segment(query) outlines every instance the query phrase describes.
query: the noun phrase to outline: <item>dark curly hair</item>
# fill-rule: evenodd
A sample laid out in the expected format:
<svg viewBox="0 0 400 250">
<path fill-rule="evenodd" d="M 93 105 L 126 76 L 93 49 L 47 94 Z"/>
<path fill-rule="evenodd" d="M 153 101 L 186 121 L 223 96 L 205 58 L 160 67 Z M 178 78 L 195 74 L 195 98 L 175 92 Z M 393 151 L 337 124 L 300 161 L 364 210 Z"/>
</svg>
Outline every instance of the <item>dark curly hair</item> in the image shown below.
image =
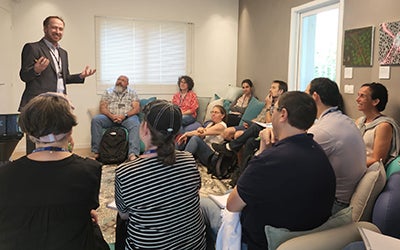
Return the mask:
<svg viewBox="0 0 400 250">
<path fill-rule="evenodd" d="M 188 85 L 188 89 L 189 91 L 193 89 L 194 85 L 194 81 L 193 80 L 190 76 L 185 75 L 180 77 L 179 76 L 177 83 L 177 84 L 180 90 L 180 82 L 183 78 L 185 81 Z"/>
</svg>

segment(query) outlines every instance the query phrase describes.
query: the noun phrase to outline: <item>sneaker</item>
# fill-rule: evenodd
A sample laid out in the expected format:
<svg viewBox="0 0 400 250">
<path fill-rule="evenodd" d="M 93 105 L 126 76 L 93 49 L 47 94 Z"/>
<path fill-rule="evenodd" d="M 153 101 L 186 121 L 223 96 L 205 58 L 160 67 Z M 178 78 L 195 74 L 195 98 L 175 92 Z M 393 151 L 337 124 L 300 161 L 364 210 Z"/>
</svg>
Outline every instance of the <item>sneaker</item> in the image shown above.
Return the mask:
<svg viewBox="0 0 400 250">
<path fill-rule="evenodd" d="M 230 156 L 234 154 L 234 152 L 227 149 L 226 146 L 227 143 L 217 144 L 219 143 L 212 143 L 212 148 L 217 152 L 224 155 L 229 156 Z"/>
</svg>

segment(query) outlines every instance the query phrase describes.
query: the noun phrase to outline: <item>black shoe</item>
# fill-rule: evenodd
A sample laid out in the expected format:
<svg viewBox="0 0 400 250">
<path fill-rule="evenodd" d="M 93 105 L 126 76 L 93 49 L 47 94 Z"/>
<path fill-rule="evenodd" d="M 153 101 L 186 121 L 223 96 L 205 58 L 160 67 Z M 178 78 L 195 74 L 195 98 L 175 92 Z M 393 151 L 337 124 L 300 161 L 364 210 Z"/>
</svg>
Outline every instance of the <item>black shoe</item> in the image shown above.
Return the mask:
<svg viewBox="0 0 400 250">
<path fill-rule="evenodd" d="M 236 168 L 231 175 L 231 181 L 229 183 L 233 188 L 236 185 L 241 173 L 240 169 L 238 168 Z"/>
<path fill-rule="evenodd" d="M 212 148 L 217 152 L 224 155 L 229 156 L 233 155 L 236 152 L 231 151 L 226 148 L 226 144 L 228 143 L 217 144 L 219 143 L 212 143 Z"/>
</svg>

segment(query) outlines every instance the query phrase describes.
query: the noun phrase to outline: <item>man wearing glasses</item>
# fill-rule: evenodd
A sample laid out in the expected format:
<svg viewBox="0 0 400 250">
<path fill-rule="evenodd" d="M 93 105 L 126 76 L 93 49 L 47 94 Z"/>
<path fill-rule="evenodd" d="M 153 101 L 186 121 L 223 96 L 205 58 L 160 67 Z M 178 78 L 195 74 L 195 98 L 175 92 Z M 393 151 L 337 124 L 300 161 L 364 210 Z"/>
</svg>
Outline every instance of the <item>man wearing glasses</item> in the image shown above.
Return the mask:
<svg viewBox="0 0 400 250">
<path fill-rule="evenodd" d="M 313 135 L 306 133 L 316 118 L 317 108 L 314 100 L 306 92 L 292 91 L 283 94 L 278 100 L 272 112 L 272 127 L 273 133 L 279 141 L 275 143 L 262 144 L 265 149 L 251 160 L 228 198 L 226 208 L 229 212 L 241 212 L 240 218 L 242 233 L 242 249 L 268 249 L 268 244 L 264 229 L 267 224 L 279 228 L 286 228 L 293 231 L 301 231 L 313 229 L 324 223 L 330 217 L 335 195 L 335 175 L 331 165 L 324 151 L 313 139 Z M 214 206 L 213 202 L 206 198 L 201 201 L 203 211 L 207 225 L 215 234 L 221 222 L 214 219 L 219 207 Z"/>
</svg>

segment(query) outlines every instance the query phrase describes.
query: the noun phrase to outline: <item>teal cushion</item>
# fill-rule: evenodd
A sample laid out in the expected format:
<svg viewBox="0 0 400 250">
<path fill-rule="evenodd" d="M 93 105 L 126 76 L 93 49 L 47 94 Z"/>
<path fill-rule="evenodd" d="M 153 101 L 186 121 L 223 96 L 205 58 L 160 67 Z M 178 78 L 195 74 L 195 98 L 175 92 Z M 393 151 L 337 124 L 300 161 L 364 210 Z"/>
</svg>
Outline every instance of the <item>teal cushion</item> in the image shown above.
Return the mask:
<svg viewBox="0 0 400 250">
<path fill-rule="evenodd" d="M 146 104 L 147 104 L 157 99 L 155 98 L 157 97 L 150 97 L 146 99 L 140 99 L 140 105 L 142 109 Z"/>
<path fill-rule="evenodd" d="M 296 237 L 308 234 L 322 231 L 342 226 L 348 224 L 352 222 L 352 210 L 350 206 L 341 210 L 335 214 L 330 217 L 325 223 L 318 227 L 314 229 L 305 231 L 291 231 L 285 228 L 276 228 L 270 225 L 265 226 L 265 232 L 268 243 L 268 249 L 273 250 L 277 249 L 280 245 L 286 241 Z"/>
<path fill-rule="evenodd" d="M 393 173 L 398 172 L 400 171 L 400 156 L 397 157 L 391 162 L 387 166 L 386 172 L 387 178 L 388 179 Z"/>
<path fill-rule="evenodd" d="M 142 110 L 144 106 L 149 103 L 157 99 L 156 97 L 150 97 L 146 99 L 140 99 L 140 106 Z M 144 115 L 141 111 L 138 115 L 140 121 L 142 121 L 144 116 Z"/>
<path fill-rule="evenodd" d="M 229 113 L 229 109 L 231 104 L 231 101 L 224 99 L 223 104 L 224 110 L 225 108 L 227 115 Z"/>
<path fill-rule="evenodd" d="M 257 116 L 261 111 L 265 105 L 265 103 L 260 101 L 256 98 L 253 96 L 250 101 L 245 111 L 239 124 L 240 125 L 242 125 L 245 120 L 249 121 L 257 117 Z"/>
</svg>

